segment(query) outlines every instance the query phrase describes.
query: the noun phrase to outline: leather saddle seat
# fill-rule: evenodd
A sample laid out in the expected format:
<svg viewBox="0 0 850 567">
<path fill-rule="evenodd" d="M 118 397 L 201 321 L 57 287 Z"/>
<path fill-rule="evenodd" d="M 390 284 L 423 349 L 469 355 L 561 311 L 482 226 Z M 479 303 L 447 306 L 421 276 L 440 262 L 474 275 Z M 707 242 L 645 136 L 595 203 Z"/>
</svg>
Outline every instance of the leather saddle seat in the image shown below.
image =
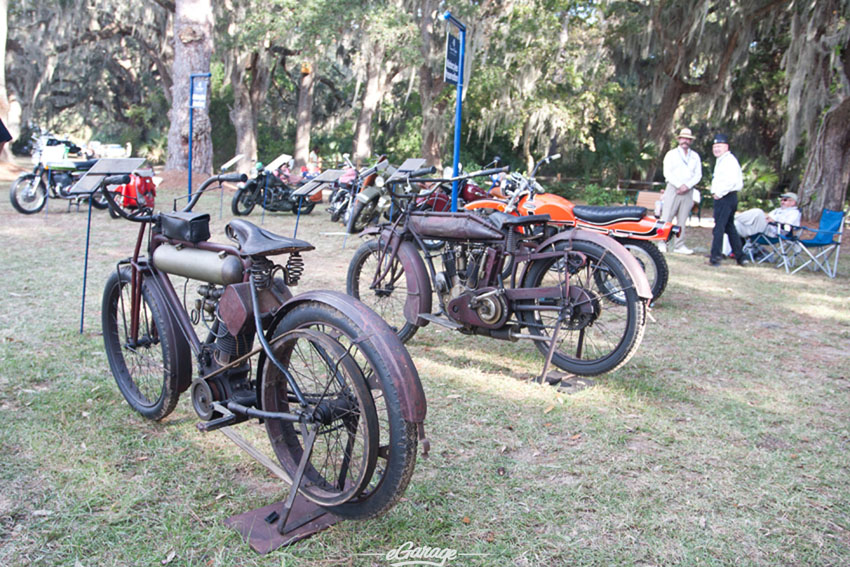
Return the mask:
<svg viewBox="0 0 850 567">
<path fill-rule="evenodd" d="M 576 218 L 595 224 L 609 224 L 622 221 L 639 221 L 648 214 L 646 207 L 632 206 L 620 206 L 616 207 L 598 206 L 578 205 L 573 207 L 573 213 Z"/>
<path fill-rule="evenodd" d="M 270 256 L 280 254 L 313 250 L 314 246 L 307 242 L 302 240 L 277 235 L 258 227 L 252 223 L 241 219 L 234 219 L 227 226 L 225 230 L 228 237 L 238 243 L 241 251 L 247 256 Z"/>
</svg>

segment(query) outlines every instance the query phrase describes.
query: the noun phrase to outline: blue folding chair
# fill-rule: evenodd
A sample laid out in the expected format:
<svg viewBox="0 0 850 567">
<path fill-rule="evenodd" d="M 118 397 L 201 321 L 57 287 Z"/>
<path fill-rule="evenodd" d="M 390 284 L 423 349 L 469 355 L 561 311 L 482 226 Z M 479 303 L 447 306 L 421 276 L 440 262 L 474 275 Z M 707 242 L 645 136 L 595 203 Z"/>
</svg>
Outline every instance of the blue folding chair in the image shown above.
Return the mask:
<svg viewBox="0 0 850 567">
<path fill-rule="evenodd" d="M 822 271 L 830 278 L 836 278 L 838 260 L 840 252 L 845 213 L 824 208 L 817 230 L 801 227 L 796 227 L 787 235 L 780 235 L 786 269 L 794 268 L 790 273 L 796 273 L 808 266 L 813 271 Z M 805 239 L 800 237 L 807 233 L 813 233 L 813 237 Z"/>
<path fill-rule="evenodd" d="M 784 257 L 782 248 L 782 244 L 778 236 L 771 236 L 764 232 L 747 237 L 743 244 L 743 251 L 748 257 L 751 263 L 755 264 L 770 263 L 774 264 L 778 267 L 784 264 Z M 769 225 L 776 226 L 776 223 L 769 223 Z"/>
</svg>

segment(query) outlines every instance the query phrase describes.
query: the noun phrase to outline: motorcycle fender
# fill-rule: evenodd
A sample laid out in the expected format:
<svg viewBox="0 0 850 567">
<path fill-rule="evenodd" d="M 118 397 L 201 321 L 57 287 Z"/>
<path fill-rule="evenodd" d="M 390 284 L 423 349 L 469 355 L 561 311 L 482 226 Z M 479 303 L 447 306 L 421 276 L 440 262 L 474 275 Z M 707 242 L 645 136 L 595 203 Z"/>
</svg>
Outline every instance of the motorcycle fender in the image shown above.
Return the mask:
<svg viewBox="0 0 850 567">
<path fill-rule="evenodd" d="M 362 203 L 366 203 L 371 200 L 378 197 L 381 193 L 380 189 L 374 186 L 370 186 L 363 189 L 356 196 L 356 200 Z"/>
<path fill-rule="evenodd" d="M 432 289 L 428 270 L 416 246 L 411 241 L 401 240 L 401 236 L 389 228 L 378 229 L 374 232 L 380 231 L 380 239 L 391 241 L 387 249 L 391 251 L 397 247 L 397 256 L 403 267 L 406 274 L 411 276 L 407 281 L 408 286 L 404 309 L 405 320 L 422 328 L 430 322 L 417 316 L 422 313 L 430 314 L 432 307 Z"/>
<path fill-rule="evenodd" d="M 596 244 L 611 251 L 617 259 L 621 261 L 634 284 L 639 297 L 645 299 L 651 299 L 652 294 L 650 285 L 643 269 L 635 257 L 621 244 L 612 238 L 603 234 L 579 229 L 570 229 L 558 233 L 546 240 L 538 246 L 538 251 L 542 251 L 560 241 L 583 240 Z"/>
<path fill-rule="evenodd" d="M 409 354 L 387 323 L 363 303 L 343 293 L 325 290 L 314 290 L 295 296 L 281 306 L 270 329 L 274 329 L 279 321 L 295 306 L 303 302 L 314 301 L 329 305 L 353 321 L 356 327 L 362 330 L 362 335 L 351 339 L 353 343 L 369 338 L 387 364 L 389 372 L 400 399 L 402 415 L 405 420 L 415 423 L 423 423 L 427 409 L 425 394 L 417 371 Z"/>
<path fill-rule="evenodd" d="M 485 209 L 489 209 L 503 212 L 505 207 L 505 202 L 503 201 L 492 199 L 482 199 L 473 201 L 464 205 L 464 209 L 468 210 Z"/>
</svg>

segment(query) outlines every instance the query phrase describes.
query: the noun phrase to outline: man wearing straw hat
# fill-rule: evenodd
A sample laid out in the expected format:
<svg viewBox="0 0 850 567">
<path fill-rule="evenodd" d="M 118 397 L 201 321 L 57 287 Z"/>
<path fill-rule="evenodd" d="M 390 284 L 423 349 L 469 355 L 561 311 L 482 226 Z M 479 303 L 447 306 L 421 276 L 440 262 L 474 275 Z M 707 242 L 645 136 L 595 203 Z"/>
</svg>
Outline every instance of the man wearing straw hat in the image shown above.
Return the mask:
<svg viewBox="0 0 850 567">
<path fill-rule="evenodd" d="M 695 137 L 689 128 L 682 128 L 678 136 L 678 143 L 677 147 L 667 152 L 663 161 L 663 172 L 667 185 L 662 200 L 662 207 L 661 220 L 670 223 L 674 217 L 681 228 L 681 232 L 674 242 L 673 252 L 693 255 L 693 251 L 685 246 L 685 225 L 693 205 L 693 189 L 701 179 L 702 173 L 700 156 L 694 151 L 690 149 L 691 144 Z M 662 252 L 667 252 L 666 243 L 662 242 L 658 245 Z"/>
</svg>

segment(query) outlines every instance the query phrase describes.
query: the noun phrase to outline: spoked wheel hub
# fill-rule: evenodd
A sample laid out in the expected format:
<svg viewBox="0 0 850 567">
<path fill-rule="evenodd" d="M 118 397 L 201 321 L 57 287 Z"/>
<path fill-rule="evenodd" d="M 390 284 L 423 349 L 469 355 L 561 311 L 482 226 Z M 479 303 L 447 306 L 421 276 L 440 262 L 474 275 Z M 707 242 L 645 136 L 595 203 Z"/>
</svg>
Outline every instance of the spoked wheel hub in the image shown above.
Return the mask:
<svg viewBox="0 0 850 567">
<path fill-rule="evenodd" d="M 583 329 L 593 324 L 601 314 L 602 308 L 598 295 L 593 291 L 580 286 L 572 285 L 569 289 L 569 302 L 566 307 L 569 311 L 569 316 L 564 323 L 567 329 L 573 331 Z"/>
</svg>

